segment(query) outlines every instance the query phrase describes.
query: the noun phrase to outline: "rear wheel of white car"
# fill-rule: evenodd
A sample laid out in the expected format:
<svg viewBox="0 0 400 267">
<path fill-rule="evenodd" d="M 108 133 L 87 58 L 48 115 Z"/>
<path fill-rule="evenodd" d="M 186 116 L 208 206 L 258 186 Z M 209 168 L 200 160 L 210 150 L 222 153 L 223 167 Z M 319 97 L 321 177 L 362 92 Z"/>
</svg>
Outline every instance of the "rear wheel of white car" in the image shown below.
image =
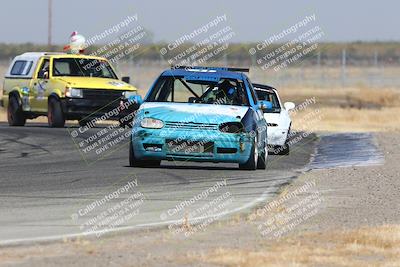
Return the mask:
<svg viewBox="0 0 400 267">
<path fill-rule="evenodd" d="M 159 167 L 161 163 L 161 160 L 140 160 L 135 157 L 132 141 L 132 139 L 130 140 L 129 149 L 129 166 L 132 167 Z"/>
<path fill-rule="evenodd" d="M 24 126 L 26 122 L 26 118 L 24 114 L 21 106 L 16 96 L 11 96 L 9 100 L 8 108 L 7 110 L 7 114 L 8 122 L 10 126 Z"/>
<path fill-rule="evenodd" d="M 249 158 L 246 163 L 242 164 L 239 164 L 239 169 L 246 170 L 256 170 L 258 165 L 259 152 L 257 142 L 257 137 L 255 137 L 253 142 Z"/>
<path fill-rule="evenodd" d="M 62 109 L 60 101 L 59 101 L 53 97 L 49 99 L 48 106 L 48 116 L 47 114 L 48 119 L 48 123 L 49 127 L 56 128 L 60 128 L 64 127 L 65 123 L 65 118 Z"/>
</svg>

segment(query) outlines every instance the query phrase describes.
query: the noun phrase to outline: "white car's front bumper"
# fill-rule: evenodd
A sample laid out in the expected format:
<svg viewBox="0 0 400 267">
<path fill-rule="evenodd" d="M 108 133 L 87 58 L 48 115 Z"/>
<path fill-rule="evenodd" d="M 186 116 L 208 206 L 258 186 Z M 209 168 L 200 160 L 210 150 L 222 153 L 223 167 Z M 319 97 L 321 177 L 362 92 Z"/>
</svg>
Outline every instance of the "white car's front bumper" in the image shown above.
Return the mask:
<svg viewBox="0 0 400 267">
<path fill-rule="evenodd" d="M 288 130 L 286 129 L 282 129 L 275 127 L 268 127 L 267 132 L 268 145 L 270 145 L 283 146 L 285 143 L 287 138 L 288 132 Z"/>
</svg>

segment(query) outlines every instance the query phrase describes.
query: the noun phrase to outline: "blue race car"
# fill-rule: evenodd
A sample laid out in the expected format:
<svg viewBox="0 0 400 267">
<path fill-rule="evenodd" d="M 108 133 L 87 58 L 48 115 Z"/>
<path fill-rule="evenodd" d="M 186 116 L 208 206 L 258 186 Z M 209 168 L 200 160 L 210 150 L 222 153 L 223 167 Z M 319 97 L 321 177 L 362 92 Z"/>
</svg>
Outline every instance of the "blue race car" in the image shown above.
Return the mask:
<svg viewBox="0 0 400 267">
<path fill-rule="evenodd" d="M 249 69 L 229 68 L 193 67 L 174 67 L 163 72 L 151 87 L 139 109 L 133 122 L 129 158 L 130 166 L 159 166 L 161 160 L 180 161 L 213 162 L 221 162 L 238 163 L 240 169 L 254 170 L 266 168 L 267 152 L 267 124 L 263 115 L 263 109 L 271 108 L 271 103 L 267 101 L 259 101 L 249 79 L 243 72 L 248 72 Z"/>
</svg>

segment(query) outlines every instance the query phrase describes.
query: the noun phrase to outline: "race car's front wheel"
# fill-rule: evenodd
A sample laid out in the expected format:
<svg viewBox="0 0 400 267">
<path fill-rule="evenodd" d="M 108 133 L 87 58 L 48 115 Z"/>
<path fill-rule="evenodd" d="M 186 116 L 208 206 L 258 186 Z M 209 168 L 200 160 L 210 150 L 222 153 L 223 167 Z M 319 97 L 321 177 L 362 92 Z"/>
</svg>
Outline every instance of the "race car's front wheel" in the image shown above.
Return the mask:
<svg viewBox="0 0 400 267">
<path fill-rule="evenodd" d="M 257 168 L 259 155 L 259 151 L 258 146 L 257 137 L 255 137 L 252 145 L 250 154 L 249 158 L 246 163 L 240 164 L 239 165 L 239 169 L 244 170 L 256 170 Z"/>
<path fill-rule="evenodd" d="M 129 166 L 132 167 L 159 167 L 161 163 L 161 161 L 159 160 L 140 160 L 135 157 L 132 141 L 131 139 L 129 146 Z"/>
<path fill-rule="evenodd" d="M 9 106 L 8 104 L 7 114 L 8 122 L 10 126 L 24 126 L 26 122 L 26 118 L 24 114 L 21 106 L 18 101 L 17 97 L 13 96 L 11 96 L 9 100 Z"/>
<path fill-rule="evenodd" d="M 48 119 L 48 123 L 49 127 L 56 128 L 60 128 L 64 127 L 65 123 L 65 118 L 62 109 L 60 101 L 59 101 L 54 98 L 50 98 L 48 104 L 48 116 L 47 114 Z"/>
</svg>

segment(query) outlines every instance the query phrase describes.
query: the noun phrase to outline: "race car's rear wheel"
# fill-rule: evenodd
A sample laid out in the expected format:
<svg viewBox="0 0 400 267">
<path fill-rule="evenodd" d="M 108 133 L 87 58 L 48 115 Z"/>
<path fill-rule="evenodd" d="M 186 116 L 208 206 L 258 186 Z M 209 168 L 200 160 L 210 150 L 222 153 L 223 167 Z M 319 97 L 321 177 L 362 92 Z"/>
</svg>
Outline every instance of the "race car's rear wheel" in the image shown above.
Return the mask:
<svg viewBox="0 0 400 267">
<path fill-rule="evenodd" d="M 266 144 L 265 143 L 261 152 L 260 150 L 259 157 L 257 163 L 257 169 L 266 169 L 267 161 L 268 149 Z"/>
<path fill-rule="evenodd" d="M 65 123 L 65 118 L 62 109 L 60 101 L 59 101 L 54 98 L 50 98 L 48 104 L 48 116 L 47 114 L 48 119 L 48 123 L 49 127 L 57 128 L 61 128 L 64 127 Z"/>
<path fill-rule="evenodd" d="M 26 122 L 26 118 L 24 114 L 21 106 L 16 96 L 11 96 L 9 100 L 8 108 L 7 110 L 7 114 L 8 122 L 10 126 L 24 126 Z"/>
<path fill-rule="evenodd" d="M 246 170 L 255 170 L 257 169 L 259 154 L 257 139 L 257 137 L 255 137 L 252 145 L 250 154 L 249 158 L 246 163 L 240 164 L 239 165 L 239 169 Z"/>
<path fill-rule="evenodd" d="M 129 166 L 132 167 L 159 167 L 161 163 L 161 160 L 140 160 L 135 157 L 132 141 L 132 139 L 131 138 L 129 145 Z"/>
</svg>

